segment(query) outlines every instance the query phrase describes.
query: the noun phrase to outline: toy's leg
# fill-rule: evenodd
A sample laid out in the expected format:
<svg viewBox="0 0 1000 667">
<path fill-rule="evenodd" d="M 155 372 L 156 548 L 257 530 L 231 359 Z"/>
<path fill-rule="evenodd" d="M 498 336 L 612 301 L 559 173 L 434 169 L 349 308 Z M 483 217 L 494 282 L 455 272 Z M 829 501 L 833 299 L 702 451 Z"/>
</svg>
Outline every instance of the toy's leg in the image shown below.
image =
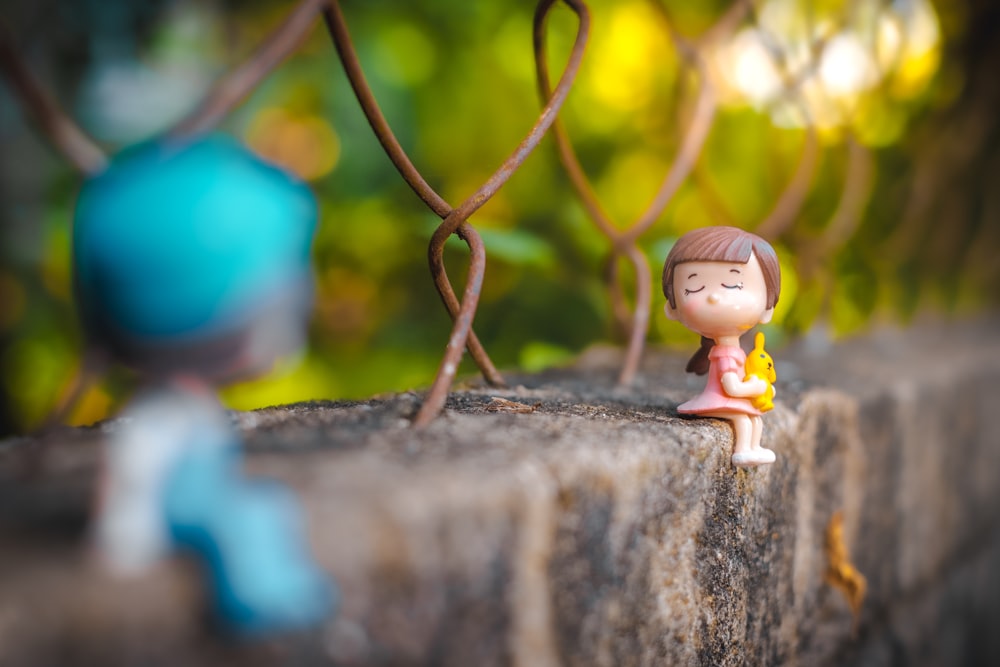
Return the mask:
<svg viewBox="0 0 1000 667">
<path fill-rule="evenodd" d="M 763 419 L 759 416 L 752 416 L 751 419 L 753 432 L 751 453 L 753 458 L 753 462 L 747 465 L 759 465 L 772 463 L 776 460 L 776 456 L 772 450 L 761 447 L 761 443 L 763 427 Z"/>
<path fill-rule="evenodd" d="M 732 424 L 734 431 L 734 442 L 732 458 L 733 465 L 740 467 L 750 467 L 774 462 L 775 458 L 773 451 L 761 448 L 759 444 L 762 431 L 762 419 L 758 416 L 752 416 L 741 413 L 720 412 L 703 415 L 727 420 Z"/>
<path fill-rule="evenodd" d="M 728 417 L 734 428 L 734 444 L 733 451 L 734 455 L 749 452 L 752 447 L 753 439 L 753 426 L 749 416 L 741 414 L 735 414 Z"/>
<path fill-rule="evenodd" d="M 749 415 L 729 412 L 708 415 L 724 419 L 733 425 L 733 465 L 737 466 L 758 465 L 752 462 L 753 456 L 751 449 L 753 442 L 753 425 L 750 421 Z"/>
<path fill-rule="evenodd" d="M 178 464 L 166 487 L 165 512 L 175 544 L 197 554 L 206 566 L 216 610 L 231 630 L 242 635 L 262 635 L 317 626 L 333 611 L 337 601 L 337 589 L 311 557 L 298 504 L 290 491 L 276 483 L 245 478 L 239 468 L 238 450 L 234 444 L 231 448 L 203 447 L 190 453 Z"/>
<path fill-rule="evenodd" d="M 774 462 L 776 457 L 773 451 L 763 448 L 759 445 L 762 433 L 762 419 L 758 416 L 752 416 L 739 413 L 716 413 L 707 416 L 719 417 L 730 421 L 734 430 L 734 442 L 732 460 L 733 465 L 740 467 L 751 467 Z"/>
<path fill-rule="evenodd" d="M 760 416 L 751 416 L 750 420 L 752 424 L 752 449 L 760 449 L 761 445 L 763 421 Z"/>
</svg>

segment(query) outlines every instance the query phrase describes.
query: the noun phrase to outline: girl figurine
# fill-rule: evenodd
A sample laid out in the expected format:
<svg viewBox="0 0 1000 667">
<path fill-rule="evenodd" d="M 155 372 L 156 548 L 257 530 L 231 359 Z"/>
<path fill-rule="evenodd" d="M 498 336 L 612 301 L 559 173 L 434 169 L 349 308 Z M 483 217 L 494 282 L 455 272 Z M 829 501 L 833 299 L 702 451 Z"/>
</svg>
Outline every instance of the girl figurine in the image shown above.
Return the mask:
<svg viewBox="0 0 1000 667">
<path fill-rule="evenodd" d="M 749 467 L 775 462 L 774 452 L 761 446 L 762 426 L 761 411 L 750 400 L 768 392 L 767 382 L 753 375 L 744 378 L 745 354 L 740 346 L 740 337 L 756 325 L 770 322 L 780 291 L 780 268 L 774 249 L 762 238 L 734 227 L 717 226 L 695 230 L 684 235 L 677 241 L 666 258 L 663 275 L 663 290 L 667 300 L 665 311 L 668 318 L 676 320 L 702 336 L 702 346 L 688 363 L 686 371 L 709 375 L 706 387 L 700 396 L 678 406 L 678 413 L 720 418 L 731 421 L 735 435 L 732 462 L 736 467 Z"/>
</svg>

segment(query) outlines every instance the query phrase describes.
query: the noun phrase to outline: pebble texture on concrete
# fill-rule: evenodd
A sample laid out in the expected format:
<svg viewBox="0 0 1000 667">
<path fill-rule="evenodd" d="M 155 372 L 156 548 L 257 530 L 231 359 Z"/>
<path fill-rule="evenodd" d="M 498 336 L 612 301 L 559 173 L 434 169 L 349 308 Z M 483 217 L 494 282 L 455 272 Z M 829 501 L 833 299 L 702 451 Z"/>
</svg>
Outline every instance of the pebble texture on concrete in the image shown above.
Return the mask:
<svg viewBox="0 0 1000 667">
<path fill-rule="evenodd" d="M 422 431 L 408 428 L 420 398 L 410 393 L 355 403 L 315 402 L 233 414 L 248 443 L 250 470 L 290 482 L 303 496 L 317 557 L 338 580 L 344 597 L 341 615 L 313 634 L 241 646 L 221 641 L 204 621 L 196 574 L 184 562 L 170 563 L 137 581 L 113 581 L 100 574 L 86 557 L 86 516 L 101 436 L 116 424 L 55 433 L 47 472 L 30 483 L 17 478 L 19 454 L 31 440 L 0 442 L 0 665 L 390 665 L 623 667 L 633 665 L 1000 665 L 1000 347 L 995 320 L 882 332 L 832 347 L 812 339 L 778 354 L 778 405 L 765 419 L 765 442 L 780 458 L 770 467 L 740 471 L 729 466 L 732 429 L 718 420 L 679 418 L 675 406 L 700 389 L 702 380 L 683 376 L 684 359 L 650 352 L 634 388 L 614 388 L 616 352 L 594 349 L 570 369 L 517 378 L 507 391 L 472 386 L 453 393 L 444 416 Z M 827 582 L 826 528 L 837 511 L 843 512 L 846 548 L 869 587 L 856 618 L 844 593 Z M 498 405 L 494 396 L 528 407 Z"/>
</svg>

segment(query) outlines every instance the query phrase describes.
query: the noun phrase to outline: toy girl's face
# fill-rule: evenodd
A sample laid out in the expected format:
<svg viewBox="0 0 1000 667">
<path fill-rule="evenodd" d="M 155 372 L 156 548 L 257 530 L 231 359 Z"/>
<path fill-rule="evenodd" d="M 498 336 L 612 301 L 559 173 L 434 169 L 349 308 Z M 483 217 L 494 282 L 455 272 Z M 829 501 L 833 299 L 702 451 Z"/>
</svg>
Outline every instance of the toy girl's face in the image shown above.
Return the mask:
<svg viewBox="0 0 1000 667">
<path fill-rule="evenodd" d="M 755 255 L 751 254 L 749 261 L 744 264 L 736 262 L 702 261 L 680 263 L 673 270 L 673 290 L 676 307 L 672 309 L 668 302 L 665 308 L 667 317 L 678 321 L 688 328 L 704 336 L 715 339 L 731 336 L 738 336 L 760 323 L 769 322 L 773 314 L 773 308 L 766 308 L 767 292 L 762 270 Z"/>
</svg>

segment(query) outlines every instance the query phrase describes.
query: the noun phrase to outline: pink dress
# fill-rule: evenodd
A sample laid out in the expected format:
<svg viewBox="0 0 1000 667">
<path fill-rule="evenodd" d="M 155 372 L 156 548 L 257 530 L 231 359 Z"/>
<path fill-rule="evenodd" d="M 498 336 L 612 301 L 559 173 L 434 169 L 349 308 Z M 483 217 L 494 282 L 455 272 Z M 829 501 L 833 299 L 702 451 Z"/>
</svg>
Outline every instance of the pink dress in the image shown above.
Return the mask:
<svg viewBox="0 0 1000 667">
<path fill-rule="evenodd" d="M 702 414 L 720 412 L 734 412 L 757 416 L 762 414 L 751 402 L 749 398 L 734 398 L 726 394 L 722 384 L 722 376 L 728 372 L 734 372 L 742 379 L 745 374 L 746 355 L 740 347 L 715 345 L 708 354 L 710 363 L 707 383 L 703 392 L 697 397 L 680 405 L 677 411 L 682 414 Z"/>
</svg>

